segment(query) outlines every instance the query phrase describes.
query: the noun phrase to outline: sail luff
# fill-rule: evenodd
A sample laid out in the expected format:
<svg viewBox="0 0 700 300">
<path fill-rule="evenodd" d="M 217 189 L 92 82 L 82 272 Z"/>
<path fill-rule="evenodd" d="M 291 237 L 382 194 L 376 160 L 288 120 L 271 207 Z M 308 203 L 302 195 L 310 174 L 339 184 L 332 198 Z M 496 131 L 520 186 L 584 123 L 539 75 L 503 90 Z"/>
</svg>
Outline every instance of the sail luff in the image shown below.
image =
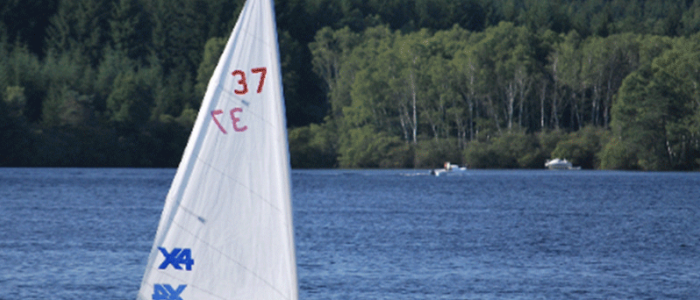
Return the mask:
<svg viewBox="0 0 700 300">
<path fill-rule="evenodd" d="M 291 195 L 291 164 L 289 155 L 288 138 L 286 131 L 287 126 L 286 119 L 286 111 L 285 102 L 281 101 L 279 106 L 276 107 L 280 110 L 276 114 L 280 126 L 285 129 L 285 134 L 277 135 L 279 147 L 286 149 L 282 153 L 281 164 L 285 169 L 284 173 L 289 178 L 286 180 L 282 178 L 279 180 L 285 184 L 284 189 L 289 191 L 289 195 Z M 294 282 L 293 298 L 298 299 L 298 291 L 296 265 L 296 252 L 294 239 L 293 220 L 293 215 L 290 196 L 289 206 L 287 204 L 285 213 L 286 217 L 287 231 L 286 236 L 291 247 L 291 251 L 288 253 L 290 262 L 293 267 L 289 269 L 290 280 Z M 276 20 L 273 13 L 270 17 L 271 26 L 267 27 L 272 31 L 271 34 L 275 43 L 274 50 L 274 61 L 280 62 L 281 60 L 277 41 L 279 41 L 277 30 Z M 278 64 L 279 69 L 277 78 L 278 84 L 280 88 L 274 90 L 275 94 L 274 97 L 278 99 L 284 99 L 283 92 L 283 77 L 280 64 Z M 269 4 L 274 12 L 274 0 L 269 0 Z"/>
<path fill-rule="evenodd" d="M 210 82 L 181 162 L 168 194 L 142 283 L 137 299 L 298 299 L 298 293 L 292 220 L 290 167 L 281 74 L 273 0 L 247 0 Z"/>
</svg>

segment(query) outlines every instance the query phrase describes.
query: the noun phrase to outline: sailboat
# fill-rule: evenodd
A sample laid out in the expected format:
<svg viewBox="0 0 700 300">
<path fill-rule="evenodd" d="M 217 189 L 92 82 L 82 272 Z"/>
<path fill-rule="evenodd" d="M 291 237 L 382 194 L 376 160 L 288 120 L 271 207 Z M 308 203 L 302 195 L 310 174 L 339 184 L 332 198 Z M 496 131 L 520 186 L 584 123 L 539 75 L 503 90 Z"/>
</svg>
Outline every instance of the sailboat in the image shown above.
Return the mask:
<svg viewBox="0 0 700 300">
<path fill-rule="evenodd" d="M 167 196 L 137 299 L 164 300 L 240 299 L 298 299 L 298 292 L 292 219 L 290 168 L 279 54 L 273 0 L 247 0 L 210 81 L 189 140 Z"/>
</svg>

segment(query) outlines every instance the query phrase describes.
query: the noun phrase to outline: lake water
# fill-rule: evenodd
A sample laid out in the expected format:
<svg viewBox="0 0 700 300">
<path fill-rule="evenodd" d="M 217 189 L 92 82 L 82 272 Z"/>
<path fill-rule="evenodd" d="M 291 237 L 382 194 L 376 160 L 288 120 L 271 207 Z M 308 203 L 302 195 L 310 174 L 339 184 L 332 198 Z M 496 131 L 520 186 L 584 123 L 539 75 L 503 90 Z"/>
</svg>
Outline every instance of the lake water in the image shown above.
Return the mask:
<svg viewBox="0 0 700 300">
<path fill-rule="evenodd" d="M 700 173 L 657 173 L 589 171 L 471 171 L 460 177 L 430 177 L 427 170 L 297 170 L 293 172 L 293 198 L 300 299 L 692 299 L 700 296 Z M 29 299 L 135 299 L 165 197 L 175 171 L 171 169 L 0 169 L 0 300 Z"/>
</svg>

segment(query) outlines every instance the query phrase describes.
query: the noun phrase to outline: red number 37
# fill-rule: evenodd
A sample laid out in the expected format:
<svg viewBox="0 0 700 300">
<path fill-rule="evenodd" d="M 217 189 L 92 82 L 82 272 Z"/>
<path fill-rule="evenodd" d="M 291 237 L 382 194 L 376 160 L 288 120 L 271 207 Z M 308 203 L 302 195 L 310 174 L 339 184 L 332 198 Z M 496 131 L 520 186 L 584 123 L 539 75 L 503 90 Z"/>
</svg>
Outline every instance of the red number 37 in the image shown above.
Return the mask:
<svg viewBox="0 0 700 300">
<path fill-rule="evenodd" d="M 239 78 L 237 82 L 240 89 L 234 89 L 234 93 L 238 95 L 243 95 L 248 93 L 248 87 L 245 73 L 240 70 L 236 70 L 232 72 L 232 76 Z M 235 116 L 236 113 L 242 113 L 243 109 L 239 107 L 233 109 L 229 111 L 234 131 L 238 132 L 242 132 L 246 130 L 247 126 L 238 127 L 238 123 L 241 119 Z M 257 89 L 257 93 L 261 93 L 263 87 L 267 69 L 264 67 L 260 68 L 254 68 L 250 71 L 254 74 L 260 74 L 260 78 Z M 220 130 L 225 134 L 228 133 L 217 118 L 217 115 L 223 114 L 223 111 L 219 109 L 211 111 L 211 113 L 213 120 Z"/>
<path fill-rule="evenodd" d="M 232 76 L 239 78 L 238 82 L 240 90 L 235 88 L 234 93 L 238 95 L 243 95 L 248 93 L 248 87 L 246 79 L 246 76 L 244 72 L 240 70 L 236 70 L 232 72 Z M 265 66 L 260 68 L 254 68 L 250 71 L 254 74 L 260 73 L 260 78 L 257 89 L 257 93 L 261 93 L 264 83 L 267 72 Z"/>
</svg>

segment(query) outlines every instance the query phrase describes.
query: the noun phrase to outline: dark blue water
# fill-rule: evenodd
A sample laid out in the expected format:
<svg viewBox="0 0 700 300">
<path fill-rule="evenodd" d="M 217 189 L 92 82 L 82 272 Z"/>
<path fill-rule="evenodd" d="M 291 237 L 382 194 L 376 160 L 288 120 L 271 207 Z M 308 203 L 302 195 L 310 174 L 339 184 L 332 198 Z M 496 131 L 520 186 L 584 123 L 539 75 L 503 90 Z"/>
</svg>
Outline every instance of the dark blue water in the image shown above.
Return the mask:
<svg viewBox="0 0 700 300">
<path fill-rule="evenodd" d="M 333 170 L 293 172 L 293 190 L 300 299 L 694 299 L 700 296 L 700 173 L 649 173 L 582 171 L 561 172 L 539 171 L 472 171 L 461 177 L 429 177 L 426 170 L 362 171 Z M 0 169 L 0 299 L 134 299 L 174 170 L 124 169 Z"/>
</svg>

